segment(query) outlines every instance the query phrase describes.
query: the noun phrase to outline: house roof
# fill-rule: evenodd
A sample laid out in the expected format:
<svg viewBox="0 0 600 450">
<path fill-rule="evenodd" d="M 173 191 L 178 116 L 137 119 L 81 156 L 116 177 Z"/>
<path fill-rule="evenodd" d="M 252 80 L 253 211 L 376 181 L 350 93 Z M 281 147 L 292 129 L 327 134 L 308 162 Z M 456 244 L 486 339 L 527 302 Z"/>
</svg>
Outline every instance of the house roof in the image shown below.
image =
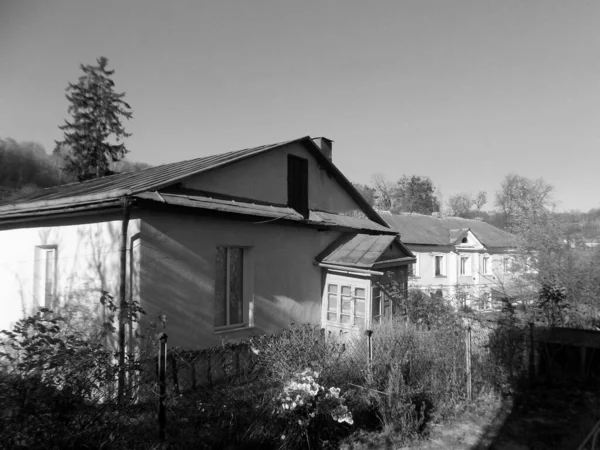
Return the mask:
<svg viewBox="0 0 600 450">
<path fill-rule="evenodd" d="M 341 236 L 335 241 L 323 252 L 317 257 L 317 261 L 322 263 L 343 266 L 366 268 L 371 268 L 377 263 L 389 246 L 393 244 L 400 245 L 407 254 L 407 258 L 412 260 L 414 258 L 411 252 L 402 245 L 395 235 L 379 235 L 355 234 Z"/>
<path fill-rule="evenodd" d="M 209 156 L 144 169 L 140 171 L 113 175 L 91 180 L 43 189 L 20 197 L 0 202 L 0 221 L 18 218 L 45 215 L 60 212 L 76 212 L 84 208 L 91 209 L 104 207 L 125 196 L 134 196 L 147 192 L 159 192 L 164 188 L 174 185 L 187 177 L 206 172 L 263 153 L 293 144 L 302 144 L 360 206 L 370 220 L 380 225 L 388 231 L 387 225 L 335 165 L 325 156 L 309 136 L 297 139 Z"/>
<path fill-rule="evenodd" d="M 384 220 L 393 228 L 399 232 L 402 240 L 405 244 L 412 244 L 446 246 L 450 245 L 466 235 L 469 230 L 473 233 L 482 244 L 487 247 L 514 247 L 516 243 L 515 237 L 511 234 L 497 228 L 483 221 L 453 217 L 439 217 L 417 214 L 399 214 L 381 213 Z"/>
<path fill-rule="evenodd" d="M 141 193 L 133 196 L 138 199 L 167 205 L 201 209 L 224 213 L 230 213 L 263 218 L 272 223 L 278 220 L 284 221 L 303 222 L 307 225 L 331 227 L 335 228 L 356 230 L 368 233 L 384 233 L 396 236 L 396 231 L 365 218 L 353 217 L 321 211 L 311 210 L 307 219 L 295 210 L 285 205 L 274 205 L 257 202 L 247 199 L 234 198 L 220 194 L 198 191 L 194 194 L 172 193 L 154 191 Z"/>
</svg>

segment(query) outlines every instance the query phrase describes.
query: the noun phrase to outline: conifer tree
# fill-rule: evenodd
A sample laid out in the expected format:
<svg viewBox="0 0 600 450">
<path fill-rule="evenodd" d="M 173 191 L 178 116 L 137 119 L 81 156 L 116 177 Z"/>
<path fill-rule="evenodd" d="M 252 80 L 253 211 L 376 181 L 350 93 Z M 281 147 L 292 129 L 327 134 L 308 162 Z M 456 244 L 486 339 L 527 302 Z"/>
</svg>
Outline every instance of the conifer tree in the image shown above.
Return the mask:
<svg viewBox="0 0 600 450">
<path fill-rule="evenodd" d="M 111 174 L 110 164 L 120 160 L 128 153 L 123 140 L 131 135 L 124 130 L 122 118 L 129 119 L 133 116 L 130 105 L 123 100 L 125 93 L 114 92 L 114 83 L 111 77 L 115 71 L 107 69 L 108 59 L 100 56 L 97 60 L 97 65 L 79 65 L 83 73 L 76 84 L 70 83 L 66 89 L 66 97 L 70 103 L 68 111 L 72 118 L 59 128 L 64 131 L 63 141 L 56 141 L 55 153 L 61 155 L 65 162 L 63 169 L 71 175 L 81 181 Z"/>
</svg>

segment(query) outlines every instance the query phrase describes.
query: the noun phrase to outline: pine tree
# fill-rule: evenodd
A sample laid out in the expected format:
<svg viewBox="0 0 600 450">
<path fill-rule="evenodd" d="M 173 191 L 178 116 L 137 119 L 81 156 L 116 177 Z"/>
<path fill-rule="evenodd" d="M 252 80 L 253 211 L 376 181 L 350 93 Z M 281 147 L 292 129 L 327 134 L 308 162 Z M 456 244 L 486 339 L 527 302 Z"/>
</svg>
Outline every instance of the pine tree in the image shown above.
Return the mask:
<svg viewBox="0 0 600 450">
<path fill-rule="evenodd" d="M 55 153 L 63 156 L 65 163 L 64 170 L 81 181 L 111 174 L 110 164 L 122 159 L 128 151 L 123 141 L 131 135 L 125 131 L 121 120 L 132 118 L 131 106 L 123 100 L 125 93 L 114 92 L 114 83 L 111 78 L 115 70 L 107 69 L 108 59 L 100 56 L 97 60 L 97 65 L 79 65 L 83 73 L 76 84 L 68 83 L 66 98 L 71 102 L 67 112 L 73 117 L 71 121 L 65 119 L 65 124 L 59 127 L 64 133 L 64 139 L 56 142 Z"/>
</svg>

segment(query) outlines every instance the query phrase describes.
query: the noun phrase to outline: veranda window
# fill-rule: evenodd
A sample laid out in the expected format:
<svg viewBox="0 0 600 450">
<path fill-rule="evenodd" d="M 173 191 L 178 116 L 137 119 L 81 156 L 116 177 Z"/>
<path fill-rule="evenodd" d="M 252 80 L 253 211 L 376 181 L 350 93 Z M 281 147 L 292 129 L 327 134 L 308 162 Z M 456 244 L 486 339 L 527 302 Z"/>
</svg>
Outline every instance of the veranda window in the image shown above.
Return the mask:
<svg viewBox="0 0 600 450">
<path fill-rule="evenodd" d="M 349 325 L 357 325 L 365 323 L 366 302 L 366 289 L 358 287 L 354 287 L 346 285 L 339 285 L 330 283 L 327 287 L 327 321 Z"/>
</svg>

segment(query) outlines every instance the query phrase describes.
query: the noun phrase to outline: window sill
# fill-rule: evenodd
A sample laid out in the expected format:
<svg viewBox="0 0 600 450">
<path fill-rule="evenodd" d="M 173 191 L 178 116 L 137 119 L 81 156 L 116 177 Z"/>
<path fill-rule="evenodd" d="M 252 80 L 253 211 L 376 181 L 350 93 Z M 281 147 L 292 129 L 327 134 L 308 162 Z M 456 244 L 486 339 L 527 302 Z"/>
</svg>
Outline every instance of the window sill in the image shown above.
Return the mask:
<svg viewBox="0 0 600 450">
<path fill-rule="evenodd" d="M 445 275 L 435 275 L 435 278 L 447 278 L 447 276 Z"/>
<path fill-rule="evenodd" d="M 234 325 L 224 326 L 214 328 L 214 334 L 223 334 L 238 331 L 245 330 L 249 330 L 254 328 L 253 326 L 249 326 L 246 324 L 238 324 Z"/>
</svg>

